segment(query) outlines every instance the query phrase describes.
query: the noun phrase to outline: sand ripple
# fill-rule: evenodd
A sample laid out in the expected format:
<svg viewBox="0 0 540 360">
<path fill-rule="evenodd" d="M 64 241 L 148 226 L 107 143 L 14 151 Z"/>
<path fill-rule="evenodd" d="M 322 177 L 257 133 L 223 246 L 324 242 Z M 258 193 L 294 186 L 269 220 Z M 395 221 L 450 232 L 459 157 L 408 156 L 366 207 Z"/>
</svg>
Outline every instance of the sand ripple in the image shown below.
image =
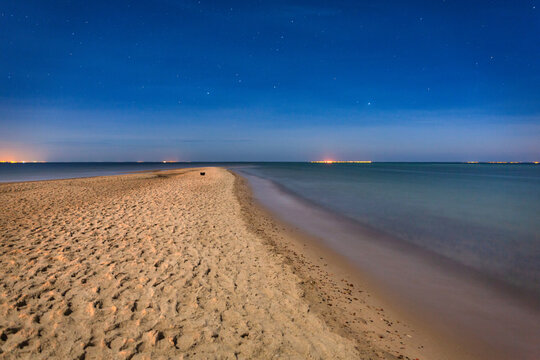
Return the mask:
<svg viewBox="0 0 540 360">
<path fill-rule="evenodd" d="M 222 169 L 210 168 L 202 178 L 197 171 L 185 170 L 172 175 L 141 174 L 124 176 L 1 185 L 0 193 L 0 358 L 124 358 L 131 359 L 154 358 L 355 358 L 358 354 L 353 342 L 329 331 L 325 323 L 310 311 L 309 305 L 302 297 L 299 278 L 288 270 L 278 255 L 269 253 L 260 240 L 242 222 L 240 206 L 233 193 L 234 176 Z"/>
</svg>

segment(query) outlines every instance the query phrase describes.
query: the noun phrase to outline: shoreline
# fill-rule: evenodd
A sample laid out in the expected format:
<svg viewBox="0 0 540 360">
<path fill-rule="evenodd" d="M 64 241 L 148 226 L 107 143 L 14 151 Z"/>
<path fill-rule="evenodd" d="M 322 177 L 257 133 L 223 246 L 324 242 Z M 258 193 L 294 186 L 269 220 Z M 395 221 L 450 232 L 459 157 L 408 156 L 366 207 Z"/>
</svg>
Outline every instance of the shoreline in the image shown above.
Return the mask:
<svg viewBox="0 0 540 360">
<path fill-rule="evenodd" d="M 230 170 L 235 176 L 235 192 L 242 206 L 246 223 L 256 232 L 264 237 L 272 251 L 279 253 L 303 280 L 303 289 L 306 294 L 306 298 L 317 312 L 333 330 L 360 343 L 368 342 L 382 346 L 391 358 L 416 359 L 478 359 L 474 356 L 459 349 L 453 341 L 435 339 L 429 327 L 419 325 L 414 318 L 417 314 L 411 316 L 396 308 L 395 301 L 388 301 L 389 294 L 385 294 L 372 280 L 367 277 L 348 259 L 331 248 L 318 238 L 281 219 L 257 200 L 246 178 Z M 353 291 L 343 293 L 340 284 Z"/>
<path fill-rule="evenodd" d="M 535 333 L 539 333 L 540 329 L 534 319 L 539 319 L 538 304 L 536 294 L 499 281 L 495 281 L 490 277 L 473 269 L 466 268 L 452 261 L 412 245 L 404 244 L 393 239 L 382 237 L 376 232 L 367 231 L 362 227 L 308 201 L 300 206 L 294 206 L 290 203 L 302 202 L 302 198 L 284 191 L 282 196 L 258 184 L 258 193 L 266 192 L 264 199 L 255 199 L 256 206 L 262 207 L 264 213 L 282 226 L 295 229 L 296 235 L 291 235 L 288 243 L 298 241 L 295 237 L 308 238 L 308 244 L 317 244 L 319 255 L 332 253 L 338 268 L 347 262 L 347 273 L 357 277 L 385 308 L 391 310 L 394 318 L 404 321 L 416 329 L 431 354 L 427 358 L 436 358 L 505 359 L 514 355 L 533 360 L 540 350 L 534 343 Z M 464 300 L 458 305 L 451 303 L 445 304 L 444 297 L 438 296 L 438 303 L 427 311 L 410 300 L 402 304 L 404 292 L 389 285 L 387 279 L 375 276 L 371 269 L 361 267 L 350 258 L 349 254 L 363 255 L 357 249 L 352 252 L 340 254 L 338 235 L 326 232 L 323 225 L 316 231 L 306 232 L 313 227 L 318 227 L 317 221 L 332 225 L 332 231 L 360 234 L 372 242 L 377 240 L 382 243 L 376 247 L 384 248 L 384 252 L 372 253 L 387 263 L 397 260 L 405 272 L 410 271 L 407 264 L 420 260 L 424 265 L 413 265 L 424 271 L 435 271 L 436 275 L 426 277 L 435 283 L 438 278 L 453 285 L 457 293 L 464 292 L 465 299 L 471 296 L 472 301 L 477 300 L 485 304 L 488 318 L 484 319 L 483 310 L 475 309 L 476 305 Z M 296 213 L 305 212 L 310 215 L 297 215 L 311 217 L 311 222 L 298 222 Z M 450 318 L 463 312 L 470 313 L 471 318 L 456 321 Z M 280 192 L 280 186 L 264 179 Z M 275 205 L 283 195 L 285 204 Z M 451 327 L 441 319 L 449 320 L 454 323 Z M 403 281 L 411 281 L 410 277 L 405 276 Z M 272 206 L 268 208 L 269 196 Z M 311 258 L 317 260 L 318 254 Z M 446 291 L 451 298 L 455 296 Z M 506 329 L 498 332 L 497 328 Z"/>
<path fill-rule="evenodd" d="M 358 222 L 358 221 L 343 214 L 338 214 L 331 209 L 316 203 L 293 192 L 281 185 L 271 180 L 254 175 L 246 175 L 240 174 L 239 176 L 244 177 L 259 178 L 266 182 L 268 182 L 280 192 L 309 208 L 315 208 L 325 213 L 335 221 L 342 223 L 346 226 L 357 227 L 364 235 L 374 238 L 385 243 L 385 246 L 412 253 L 451 270 L 453 272 L 459 273 L 460 276 L 471 278 L 498 292 L 512 297 L 517 301 L 528 307 L 535 310 L 539 310 L 538 305 L 540 302 L 540 291 L 535 291 L 532 289 L 516 285 L 497 278 L 495 275 L 489 274 L 452 259 L 446 257 L 431 250 L 423 248 L 418 245 L 400 240 L 391 235 L 380 230 Z M 279 214 L 271 212 L 273 210 L 266 210 L 270 215 L 274 217 L 276 221 L 280 221 L 289 226 L 295 227 L 286 221 L 279 220 Z M 316 235 L 304 234 L 308 237 L 312 237 L 316 241 L 321 242 Z M 259 207 L 266 208 L 264 204 L 258 201 Z M 327 246 L 328 250 L 338 253 L 336 251 Z M 256 197 L 251 190 L 252 197 Z M 306 233 L 305 229 L 300 231 Z"/>
</svg>

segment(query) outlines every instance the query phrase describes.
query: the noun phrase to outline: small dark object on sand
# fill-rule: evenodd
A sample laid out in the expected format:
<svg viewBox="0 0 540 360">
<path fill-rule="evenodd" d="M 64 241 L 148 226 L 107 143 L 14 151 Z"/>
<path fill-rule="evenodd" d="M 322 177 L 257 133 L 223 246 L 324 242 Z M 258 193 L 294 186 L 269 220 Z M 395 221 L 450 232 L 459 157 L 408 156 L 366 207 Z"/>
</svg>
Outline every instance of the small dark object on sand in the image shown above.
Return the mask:
<svg viewBox="0 0 540 360">
<path fill-rule="evenodd" d="M 205 172 L 200 172 L 200 175 L 203 176 L 205 175 Z"/>
</svg>

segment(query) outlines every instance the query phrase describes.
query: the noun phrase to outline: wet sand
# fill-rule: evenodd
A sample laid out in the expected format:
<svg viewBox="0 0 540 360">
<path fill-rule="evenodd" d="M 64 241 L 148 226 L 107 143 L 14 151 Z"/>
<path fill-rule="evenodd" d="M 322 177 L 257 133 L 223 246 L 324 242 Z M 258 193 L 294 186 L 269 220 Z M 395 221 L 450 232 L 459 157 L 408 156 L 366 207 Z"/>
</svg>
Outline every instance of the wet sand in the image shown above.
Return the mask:
<svg viewBox="0 0 540 360">
<path fill-rule="evenodd" d="M 375 229 L 368 228 L 354 221 L 337 215 L 306 200 L 289 193 L 270 181 L 246 174 L 247 179 L 255 189 L 255 198 L 283 220 L 311 234 L 311 244 L 318 243 L 328 250 L 324 253 L 336 252 L 341 255 L 340 262 L 350 262 L 350 273 L 360 275 L 366 287 L 386 309 L 392 311 L 392 317 L 404 321 L 417 331 L 420 343 L 427 344 L 424 354 L 429 354 L 428 358 L 465 359 L 538 359 L 540 355 L 540 304 L 535 294 L 513 287 L 426 250 L 396 239 Z"/>
<path fill-rule="evenodd" d="M 253 195 L 251 186 L 245 177 L 237 176 L 236 192 L 241 204 L 246 223 L 264 239 L 272 251 L 283 256 L 296 274 L 303 279 L 301 284 L 305 296 L 313 310 L 329 325 L 332 330 L 364 346 L 375 347 L 375 358 L 365 354 L 360 358 L 411 359 L 477 359 L 450 339 L 441 339 L 432 335 L 431 328 L 420 326 L 415 317 L 411 317 L 400 311 L 401 307 L 395 306 L 396 302 L 384 297 L 378 286 L 360 272 L 355 264 L 339 254 L 320 238 L 311 235 L 291 224 L 292 217 L 279 217 Z M 295 209 L 301 211 L 306 209 Z"/>
<path fill-rule="evenodd" d="M 227 170 L 207 167 L 204 177 L 195 169 L 105 177 L 5 184 L 0 185 L 0 357 L 8 359 L 23 358 L 131 358 L 321 358 L 332 359 L 373 358 L 416 358 L 422 351 L 384 315 L 384 310 L 371 308 L 360 285 L 342 277 L 338 283 L 316 264 L 303 260 L 296 263 L 288 255 L 290 250 L 270 240 L 285 236 L 269 218 L 257 224 L 247 222 L 250 199 L 246 188 Z"/>
</svg>

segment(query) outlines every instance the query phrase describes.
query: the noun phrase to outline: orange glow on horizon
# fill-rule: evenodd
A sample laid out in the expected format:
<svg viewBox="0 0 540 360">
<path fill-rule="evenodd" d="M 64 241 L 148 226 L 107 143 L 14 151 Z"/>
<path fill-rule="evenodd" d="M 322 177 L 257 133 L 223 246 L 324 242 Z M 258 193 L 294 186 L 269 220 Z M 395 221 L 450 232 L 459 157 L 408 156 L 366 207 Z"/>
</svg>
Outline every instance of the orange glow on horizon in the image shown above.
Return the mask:
<svg viewBox="0 0 540 360">
<path fill-rule="evenodd" d="M 46 161 L 30 160 L 32 161 L 24 160 L 0 160 L 0 163 L 20 164 L 31 163 L 46 163 Z"/>
</svg>

